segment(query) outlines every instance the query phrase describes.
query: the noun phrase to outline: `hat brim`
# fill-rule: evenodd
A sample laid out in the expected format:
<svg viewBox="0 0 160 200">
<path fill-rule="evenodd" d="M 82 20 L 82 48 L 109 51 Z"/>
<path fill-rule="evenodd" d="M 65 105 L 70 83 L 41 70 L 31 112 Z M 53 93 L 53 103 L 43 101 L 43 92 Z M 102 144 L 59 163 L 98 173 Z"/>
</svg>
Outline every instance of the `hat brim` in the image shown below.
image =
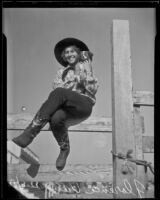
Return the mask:
<svg viewBox="0 0 160 200">
<path fill-rule="evenodd" d="M 66 47 L 74 45 L 75 46 L 79 48 L 81 52 L 82 51 L 89 51 L 89 49 L 86 44 L 79 40 L 75 38 L 66 38 L 62 40 L 57 43 L 54 49 L 54 53 L 56 58 L 59 63 L 65 67 L 67 67 L 68 63 L 64 61 L 62 57 L 61 56 L 63 51 Z"/>
</svg>

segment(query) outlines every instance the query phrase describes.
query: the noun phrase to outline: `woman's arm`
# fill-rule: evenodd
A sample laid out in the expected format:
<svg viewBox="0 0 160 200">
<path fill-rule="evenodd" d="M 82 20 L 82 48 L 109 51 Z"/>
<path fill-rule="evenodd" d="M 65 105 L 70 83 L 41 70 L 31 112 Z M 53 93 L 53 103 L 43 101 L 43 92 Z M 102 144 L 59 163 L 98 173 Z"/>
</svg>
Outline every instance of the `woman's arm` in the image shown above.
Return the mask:
<svg viewBox="0 0 160 200">
<path fill-rule="evenodd" d="M 63 87 L 64 85 L 64 83 L 62 79 L 63 69 L 60 68 L 57 72 L 57 73 L 53 82 L 52 81 L 52 86 L 53 90 L 59 87 Z"/>
<path fill-rule="evenodd" d="M 75 83 L 75 79 L 74 72 L 71 70 L 67 70 L 67 74 L 66 71 L 66 69 L 64 69 L 60 68 L 57 72 L 56 76 L 53 82 L 52 81 L 52 86 L 53 90 L 59 87 L 63 88 L 72 89 L 74 87 Z M 65 72 L 65 77 L 64 75 Z"/>
<path fill-rule="evenodd" d="M 94 77 L 93 72 L 92 65 L 90 60 L 86 60 L 88 61 L 84 61 L 84 62 L 80 64 L 83 65 L 83 69 L 84 69 L 80 74 L 80 80 L 83 84 L 84 82 L 85 87 L 87 91 L 88 92 L 93 95 L 95 95 L 97 91 L 99 86 L 98 81 L 96 77 Z"/>
</svg>

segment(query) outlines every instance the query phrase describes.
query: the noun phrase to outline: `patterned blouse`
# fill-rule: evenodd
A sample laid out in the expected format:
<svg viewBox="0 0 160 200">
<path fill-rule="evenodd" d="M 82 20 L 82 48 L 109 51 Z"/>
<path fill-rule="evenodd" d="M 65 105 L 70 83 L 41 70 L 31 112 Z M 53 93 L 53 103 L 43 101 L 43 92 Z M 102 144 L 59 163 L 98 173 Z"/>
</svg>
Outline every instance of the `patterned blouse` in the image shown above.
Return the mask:
<svg viewBox="0 0 160 200">
<path fill-rule="evenodd" d="M 64 88 L 71 89 L 69 90 L 75 91 L 83 95 L 88 96 L 92 101 L 94 105 L 96 101 L 96 99 L 95 95 L 99 87 L 97 79 L 93 75 L 92 67 L 90 62 L 86 61 L 87 62 L 78 63 L 75 67 L 75 69 L 71 68 L 73 67 L 68 66 L 65 68 L 60 67 L 52 84 L 53 89 L 55 89 L 59 87 Z"/>
</svg>

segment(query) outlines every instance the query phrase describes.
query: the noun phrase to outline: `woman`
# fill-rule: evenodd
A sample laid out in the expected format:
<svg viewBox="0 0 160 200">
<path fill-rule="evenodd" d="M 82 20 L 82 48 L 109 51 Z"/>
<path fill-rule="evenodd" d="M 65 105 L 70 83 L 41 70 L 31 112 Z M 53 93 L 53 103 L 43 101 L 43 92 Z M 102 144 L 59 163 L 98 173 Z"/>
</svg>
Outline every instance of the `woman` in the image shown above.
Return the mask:
<svg viewBox="0 0 160 200">
<path fill-rule="evenodd" d="M 68 157 L 70 150 L 69 140 L 68 133 L 68 127 L 76 124 L 81 122 L 86 119 L 91 115 L 92 109 L 95 104 L 96 100 L 95 95 L 97 91 L 98 87 L 97 80 L 93 76 L 91 61 L 92 59 L 92 54 L 89 50 L 87 46 L 81 41 L 77 39 L 73 38 L 65 38 L 56 44 L 54 51 L 57 60 L 63 67 L 58 70 L 56 78 L 53 83 L 53 91 L 49 95 L 48 99 L 44 102 L 32 121 L 29 125 L 24 131 L 21 135 L 13 139 L 13 143 L 14 142 L 21 147 L 24 148 L 29 145 L 44 126 L 49 122 L 51 130 L 57 142 L 60 147 L 60 153 L 56 161 L 56 168 L 62 171 L 65 166 L 67 157 Z"/>
</svg>

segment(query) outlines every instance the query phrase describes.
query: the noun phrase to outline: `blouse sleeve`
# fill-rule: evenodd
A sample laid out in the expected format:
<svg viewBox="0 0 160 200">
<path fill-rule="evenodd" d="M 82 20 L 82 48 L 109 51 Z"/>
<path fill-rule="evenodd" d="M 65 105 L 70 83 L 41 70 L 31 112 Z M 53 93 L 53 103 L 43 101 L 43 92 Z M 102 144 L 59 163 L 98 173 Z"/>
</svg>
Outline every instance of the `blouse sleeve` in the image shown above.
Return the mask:
<svg viewBox="0 0 160 200">
<path fill-rule="evenodd" d="M 64 83 L 62 79 L 63 69 L 60 68 L 57 72 L 57 73 L 54 80 L 53 79 L 52 86 L 53 90 L 59 87 L 63 87 Z"/>
<path fill-rule="evenodd" d="M 93 74 L 93 70 L 92 65 L 90 61 L 88 61 L 82 64 L 84 64 L 84 71 L 86 75 L 82 76 L 84 75 L 80 76 L 83 77 L 86 79 L 85 82 L 85 87 L 87 91 L 88 92 L 92 95 L 95 95 L 97 92 L 99 86 L 98 81 L 98 80 Z"/>
</svg>

